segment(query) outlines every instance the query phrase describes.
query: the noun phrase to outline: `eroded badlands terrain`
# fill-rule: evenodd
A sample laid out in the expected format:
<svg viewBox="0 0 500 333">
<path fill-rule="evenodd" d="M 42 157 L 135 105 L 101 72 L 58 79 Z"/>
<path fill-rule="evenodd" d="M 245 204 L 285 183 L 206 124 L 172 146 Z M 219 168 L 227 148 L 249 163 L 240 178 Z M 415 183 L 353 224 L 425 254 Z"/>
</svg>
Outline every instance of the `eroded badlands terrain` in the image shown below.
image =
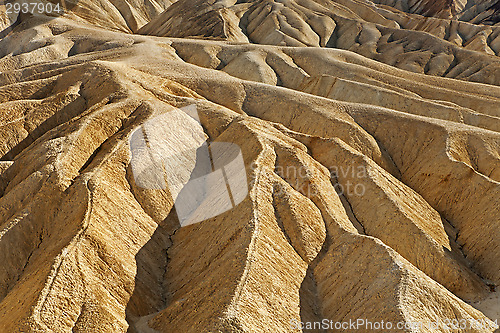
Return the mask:
<svg viewBox="0 0 500 333">
<path fill-rule="evenodd" d="M 9 18 L 0 5 L 0 332 L 295 332 L 298 324 L 326 320 L 337 323 L 361 320 L 407 324 L 386 332 L 495 332 L 500 315 L 500 47 L 499 2 L 479 0 L 424 1 L 362 0 L 83 0 L 71 3 L 72 11 L 59 17 L 25 14 Z M 199 223 L 181 227 L 174 205 L 175 198 L 169 188 L 148 189 L 135 182 L 129 136 L 149 121 L 190 104 L 196 107 L 206 141 L 229 142 L 241 147 L 249 193 L 235 208 Z M 173 124 L 189 132 L 200 124 L 180 118 Z M 374 332 L 365 327 L 314 331 Z M 189 145 L 195 136 L 173 137 L 165 137 Z M 200 202 L 200 210 L 209 210 L 213 202 Z M 416 328 L 414 323 L 440 323 Z"/>
</svg>

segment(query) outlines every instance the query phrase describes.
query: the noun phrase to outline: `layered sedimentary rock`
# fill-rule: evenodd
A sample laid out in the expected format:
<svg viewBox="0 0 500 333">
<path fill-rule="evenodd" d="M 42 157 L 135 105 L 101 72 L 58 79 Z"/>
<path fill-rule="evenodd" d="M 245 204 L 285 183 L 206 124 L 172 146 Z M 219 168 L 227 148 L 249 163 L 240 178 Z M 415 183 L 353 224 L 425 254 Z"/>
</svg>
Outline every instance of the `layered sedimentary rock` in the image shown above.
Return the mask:
<svg viewBox="0 0 500 333">
<path fill-rule="evenodd" d="M 499 27 L 479 24 L 473 19 L 450 20 L 445 10 L 456 18 L 475 9 L 459 1 L 429 9 L 404 2 L 343 0 L 111 2 L 82 0 L 64 17 L 27 16 L 4 30 L 0 45 L 0 332 L 291 332 L 305 324 L 325 320 L 333 325 L 323 331 L 343 331 L 334 326 L 352 321 L 393 324 L 397 332 L 495 332 L 500 307 L 497 288 L 500 283 L 500 101 Z M 145 187 L 135 173 L 131 135 L 143 132 L 145 142 L 162 142 L 147 129 L 155 120 L 186 106 L 196 107 L 196 118 L 171 118 L 178 131 L 153 134 L 184 146 L 197 145 L 201 136 L 212 147 L 223 141 L 240 147 L 245 169 L 226 169 L 226 177 L 243 174 L 245 198 L 231 209 L 195 224 L 181 227 L 174 189 Z M 186 183 L 198 169 L 187 158 L 182 181 Z M 212 209 L 215 203 L 206 198 L 198 207 L 200 212 Z M 373 332 L 373 328 L 363 325 L 344 332 Z M 166 178 L 177 177 L 178 169 L 161 169 Z"/>
<path fill-rule="evenodd" d="M 500 52 L 500 31 L 498 26 L 481 26 L 462 21 L 448 20 L 431 17 L 417 17 L 387 6 L 376 7 L 372 2 L 336 1 L 265 0 L 257 1 L 222 1 L 208 2 L 201 0 L 194 1 L 180 0 L 170 7 L 163 13 L 139 30 L 139 33 L 173 37 L 207 37 L 245 43 L 249 41 L 260 44 L 295 46 L 319 46 L 349 50 L 384 63 L 413 72 L 456 78 L 497 85 L 500 76 L 498 58 L 493 56 Z"/>
</svg>

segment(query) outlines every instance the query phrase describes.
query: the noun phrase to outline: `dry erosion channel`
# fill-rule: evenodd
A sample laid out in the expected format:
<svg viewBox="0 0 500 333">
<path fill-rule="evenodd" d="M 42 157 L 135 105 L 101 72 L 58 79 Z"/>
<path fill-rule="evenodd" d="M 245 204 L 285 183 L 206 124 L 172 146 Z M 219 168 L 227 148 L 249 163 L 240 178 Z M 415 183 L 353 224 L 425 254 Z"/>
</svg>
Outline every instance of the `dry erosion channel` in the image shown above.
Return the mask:
<svg viewBox="0 0 500 333">
<path fill-rule="evenodd" d="M 0 333 L 42 332 L 499 332 L 500 298 L 500 2 L 496 0 L 5 0 L 0 2 Z"/>
</svg>

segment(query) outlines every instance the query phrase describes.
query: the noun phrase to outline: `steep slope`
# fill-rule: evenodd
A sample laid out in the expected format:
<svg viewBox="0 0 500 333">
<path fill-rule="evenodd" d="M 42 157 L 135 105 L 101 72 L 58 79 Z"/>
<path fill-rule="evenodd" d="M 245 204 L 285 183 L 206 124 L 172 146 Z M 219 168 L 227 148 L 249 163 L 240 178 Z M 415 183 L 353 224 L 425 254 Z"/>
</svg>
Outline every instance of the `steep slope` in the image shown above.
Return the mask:
<svg viewBox="0 0 500 333">
<path fill-rule="evenodd" d="M 500 89 L 497 85 L 498 56 L 456 45 L 430 34 L 404 28 L 387 13 L 426 23 L 423 17 L 356 1 L 231 1 L 121 4 L 118 12 L 97 10 L 103 3 L 83 0 L 66 17 L 26 17 L 0 40 L 0 332 L 293 332 L 306 322 L 330 321 L 326 332 L 340 331 L 335 325 L 363 319 L 365 323 L 392 323 L 395 332 L 495 332 L 498 328 L 500 261 Z M 143 133 L 145 143 L 171 141 L 195 146 L 199 137 L 163 132 L 159 119 L 194 104 L 199 124 L 189 115 L 171 118 L 172 126 L 193 134 L 201 128 L 212 150 L 222 141 L 240 147 L 245 169 L 224 168 L 227 177 L 243 175 L 249 184 L 238 184 L 238 190 L 249 194 L 234 208 L 195 224 L 181 227 L 173 188 L 146 188 L 136 176 L 132 133 Z M 433 65 L 410 61 L 427 47 L 444 50 L 442 57 L 432 54 Z M 146 8 L 169 8 L 139 32 L 173 37 L 156 37 L 130 34 L 155 15 Z M 367 45 L 391 33 L 394 39 L 373 57 Z M 196 160 L 186 158 L 181 166 L 189 179 L 198 175 Z M 198 212 L 209 211 L 219 204 L 208 197 L 199 202 Z M 177 170 L 163 166 L 156 170 L 165 180 L 177 176 Z M 342 331 L 374 332 L 368 325 Z M 451 54 L 453 66 L 442 72 Z M 397 45 L 404 49 L 396 62 Z M 413 35 L 421 44 L 411 46 Z M 149 131 L 156 123 L 158 132 Z"/>
<path fill-rule="evenodd" d="M 498 55 L 500 51 L 500 28 L 496 27 L 487 28 L 462 22 L 409 16 L 401 12 L 393 12 L 366 2 L 342 1 L 265 0 L 255 1 L 217 1 L 213 3 L 198 0 L 194 2 L 185 0 L 181 0 L 138 31 L 142 34 L 171 37 L 196 37 L 201 36 L 232 41 L 262 44 L 296 46 L 323 46 L 348 50 L 390 65 L 413 72 L 463 79 L 478 82 L 499 85 L 499 59 L 490 55 Z M 199 13 L 196 8 L 203 8 Z"/>
</svg>

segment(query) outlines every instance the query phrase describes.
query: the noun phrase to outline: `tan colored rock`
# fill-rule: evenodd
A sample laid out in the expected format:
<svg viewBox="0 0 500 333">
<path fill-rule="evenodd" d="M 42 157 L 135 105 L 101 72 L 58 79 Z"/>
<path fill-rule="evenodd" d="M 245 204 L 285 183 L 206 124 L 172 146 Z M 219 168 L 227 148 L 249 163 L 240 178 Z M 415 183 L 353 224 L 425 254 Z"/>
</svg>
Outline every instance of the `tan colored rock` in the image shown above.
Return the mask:
<svg viewBox="0 0 500 333">
<path fill-rule="evenodd" d="M 496 18 L 488 1 L 470 3 L 410 2 L 301 0 L 156 2 L 81 0 L 64 18 L 27 17 L 0 38 L 0 307 L 0 332 L 293 332 L 297 326 L 324 320 L 339 323 L 359 320 L 407 325 L 394 332 L 492 332 L 497 331 L 500 241 L 500 123 L 498 26 L 475 24 Z M 244 168 L 224 167 L 225 177 L 239 176 L 248 183 L 216 183 L 212 197 L 189 191 L 200 200 L 193 209 L 197 216 L 217 211 L 219 194 L 232 190 L 232 208 L 181 228 L 176 199 L 198 175 L 197 150 L 204 139 L 211 150 L 224 141 L 240 148 Z M 158 154 L 152 148 L 196 147 L 171 163 L 153 170 L 155 176 L 178 180 L 178 184 L 147 188 L 135 171 L 151 166 L 147 158 L 137 160 L 131 136 L 142 132 L 144 153 Z M 454 329 L 434 324 L 451 319 L 484 325 Z M 195 105 L 197 116 L 177 114 L 178 109 Z M 374 332 L 369 326 L 344 331 Z M 236 203 L 234 194 L 248 194 Z M 462 18 L 460 22 L 442 18 Z"/>
</svg>

